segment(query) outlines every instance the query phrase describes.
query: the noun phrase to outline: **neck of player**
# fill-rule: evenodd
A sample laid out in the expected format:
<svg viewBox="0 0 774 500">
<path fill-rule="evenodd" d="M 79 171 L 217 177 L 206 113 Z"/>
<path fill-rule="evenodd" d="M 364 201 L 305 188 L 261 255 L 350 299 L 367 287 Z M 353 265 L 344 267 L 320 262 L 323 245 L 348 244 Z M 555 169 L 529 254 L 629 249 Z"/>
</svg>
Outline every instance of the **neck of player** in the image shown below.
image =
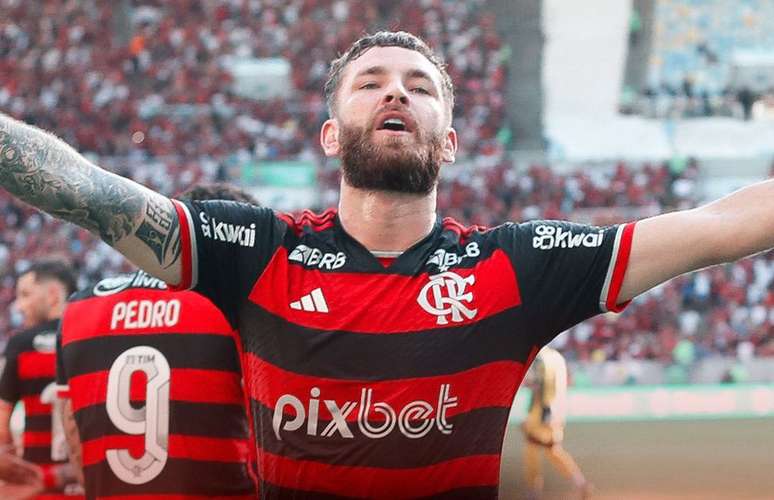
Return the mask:
<svg viewBox="0 0 774 500">
<path fill-rule="evenodd" d="M 350 187 L 342 180 L 338 213 L 342 225 L 349 235 L 353 237 L 370 251 L 393 251 L 400 252 L 407 249 L 430 233 L 436 220 L 436 189 L 426 195 L 409 194 L 381 191 L 368 191 Z"/>
</svg>

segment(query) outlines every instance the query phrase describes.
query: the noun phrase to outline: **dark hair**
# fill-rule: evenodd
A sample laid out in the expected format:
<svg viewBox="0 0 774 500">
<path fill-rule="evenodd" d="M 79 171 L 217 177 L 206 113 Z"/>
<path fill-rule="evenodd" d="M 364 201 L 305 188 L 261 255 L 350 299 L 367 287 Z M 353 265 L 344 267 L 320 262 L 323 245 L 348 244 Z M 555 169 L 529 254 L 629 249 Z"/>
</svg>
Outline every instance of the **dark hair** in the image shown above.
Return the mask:
<svg viewBox="0 0 774 500">
<path fill-rule="evenodd" d="M 420 38 L 410 33 L 402 31 L 395 32 L 381 31 L 374 34 L 362 37 L 358 40 L 342 55 L 332 61 L 324 88 L 324 92 L 329 114 L 334 115 L 336 95 L 344 69 L 349 63 L 357 59 L 368 50 L 374 47 L 399 47 L 415 51 L 426 57 L 438 70 L 441 75 L 444 98 L 449 105 L 449 110 L 453 109 L 454 103 L 454 87 L 443 60 Z"/>
<path fill-rule="evenodd" d="M 259 205 L 259 203 L 251 194 L 244 190 L 231 184 L 230 183 L 201 183 L 179 194 L 176 198 L 188 201 L 221 200 L 225 200 L 249 203 L 255 205 Z"/>
<path fill-rule="evenodd" d="M 49 258 L 36 261 L 19 274 L 19 277 L 26 275 L 33 272 L 36 282 L 48 280 L 54 280 L 60 282 L 65 288 L 67 297 L 76 291 L 76 276 L 70 263 L 62 259 Z"/>
</svg>

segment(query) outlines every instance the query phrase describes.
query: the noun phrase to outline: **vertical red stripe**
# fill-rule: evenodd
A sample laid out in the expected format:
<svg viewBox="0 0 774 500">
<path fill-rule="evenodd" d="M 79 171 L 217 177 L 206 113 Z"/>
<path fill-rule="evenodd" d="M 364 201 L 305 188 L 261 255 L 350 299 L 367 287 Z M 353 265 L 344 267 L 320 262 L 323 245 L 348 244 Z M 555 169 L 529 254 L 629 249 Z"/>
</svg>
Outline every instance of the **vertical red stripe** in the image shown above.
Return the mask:
<svg viewBox="0 0 774 500">
<path fill-rule="evenodd" d="M 191 265 L 192 261 L 191 249 L 191 239 L 196 237 L 190 233 L 194 229 L 190 227 L 185 208 L 183 207 L 182 203 L 176 200 L 171 200 L 177 213 L 180 227 L 181 263 L 181 282 L 176 285 L 169 284 L 170 290 L 186 290 L 191 287 L 192 271 Z"/>
<path fill-rule="evenodd" d="M 618 297 L 620 293 L 628 265 L 634 233 L 635 222 L 627 224 L 624 228 L 619 245 L 618 256 L 612 256 L 616 261 L 606 303 L 608 311 L 617 312 L 622 312 L 631 301 L 628 301 L 622 304 L 618 304 Z"/>
</svg>

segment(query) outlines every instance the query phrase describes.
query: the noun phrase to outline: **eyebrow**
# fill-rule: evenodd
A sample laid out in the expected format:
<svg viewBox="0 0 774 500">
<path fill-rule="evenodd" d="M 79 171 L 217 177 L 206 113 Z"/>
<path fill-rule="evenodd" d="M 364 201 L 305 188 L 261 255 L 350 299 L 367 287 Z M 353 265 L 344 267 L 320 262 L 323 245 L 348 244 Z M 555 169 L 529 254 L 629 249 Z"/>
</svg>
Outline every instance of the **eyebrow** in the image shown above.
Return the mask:
<svg viewBox="0 0 774 500">
<path fill-rule="evenodd" d="M 376 65 L 378 66 L 371 66 L 361 71 L 355 75 L 355 79 L 368 75 L 383 75 L 387 73 L 387 69 L 383 66 Z M 426 80 L 431 83 L 433 83 L 433 81 L 429 74 L 422 70 L 417 68 L 410 70 L 407 75 L 409 78 L 416 79 L 422 79 Z"/>
</svg>

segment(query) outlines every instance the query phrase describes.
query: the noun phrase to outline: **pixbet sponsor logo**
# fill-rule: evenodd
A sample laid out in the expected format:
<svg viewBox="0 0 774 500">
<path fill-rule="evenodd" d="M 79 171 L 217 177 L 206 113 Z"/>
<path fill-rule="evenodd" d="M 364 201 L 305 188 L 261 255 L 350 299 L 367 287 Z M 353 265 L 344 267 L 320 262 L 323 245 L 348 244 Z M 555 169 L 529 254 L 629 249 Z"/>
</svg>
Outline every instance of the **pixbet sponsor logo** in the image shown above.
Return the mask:
<svg viewBox="0 0 774 500">
<path fill-rule="evenodd" d="M 465 247 L 465 254 L 458 254 L 441 249 L 436 250 L 429 258 L 426 263 L 428 265 L 436 265 L 441 272 L 447 271 L 450 267 L 458 265 L 466 258 L 474 258 L 480 256 L 481 252 L 477 242 L 470 242 Z"/>
<path fill-rule="evenodd" d="M 331 253 L 324 253 L 319 249 L 300 244 L 292 250 L 288 258 L 291 261 L 298 262 L 308 267 L 316 267 L 320 269 L 334 270 L 342 267 L 346 262 L 346 256 L 343 252 Z"/>
<path fill-rule="evenodd" d="M 246 247 L 253 247 L 255 243 L 256 231 L 256 225 L 253 223 L 248 226 L 227 223 L 210 217 L 203 212 L 199 212 L 199 218 L 201 222 L 201 229 L 204 237 L 228 243 L 235 244 Z"/>
<path fill-rule="evenodd" d="M 332 399 L 320 399 L 321 391 L 318 387 L 311 388 L 309 401 L 305 404 L 296 396 L 289 394 L 282 395 L 275 404 L 272 425 L 277 439 L 282 440 L 281 431 L 293 432 L 305 427 L 306 434 L 310 436 L 332 437 L 335 433 L 346 439 L 354 438 L 351 426 L 356 426 L 363 435 L 372 439 L 383 438 L 396 430 L 408 438 L 415 439 L 425 437 L 434 427 L 444 434 L 451 434 L 454 425 L 447 423 L 446 414 L 448 409 L 458 405 L 458 397 L 450 395 L 450 384 L 441 384 L 437 401 L 414 400 L 397 410 L 385 402 L 375 401 L 373 388 L 361 387 L 360 400 L 346 401 L 342 404 Z M 320 405 L 321 401 L 331 419 L 324 428 L 320 431 Z M 357 408 L 357 422 L 348 422 L 347 417 Z M 284 410 L 292 409 L 295 415 L 287 415 Z"/>
<path fill-rule="evenodd" d="M 555 248 L 576 248 L 581 247 L 592 248 L 601 246 L 604 238 L 604 231 L 585 233 L 576 233 L 570 230 L 566 230 L 560 227 L 548 225 L 540 225 L 535 228 L 535 235 L 533 238 L 533 247 L 542 250 L 549 250 Z"/>
</svg>

